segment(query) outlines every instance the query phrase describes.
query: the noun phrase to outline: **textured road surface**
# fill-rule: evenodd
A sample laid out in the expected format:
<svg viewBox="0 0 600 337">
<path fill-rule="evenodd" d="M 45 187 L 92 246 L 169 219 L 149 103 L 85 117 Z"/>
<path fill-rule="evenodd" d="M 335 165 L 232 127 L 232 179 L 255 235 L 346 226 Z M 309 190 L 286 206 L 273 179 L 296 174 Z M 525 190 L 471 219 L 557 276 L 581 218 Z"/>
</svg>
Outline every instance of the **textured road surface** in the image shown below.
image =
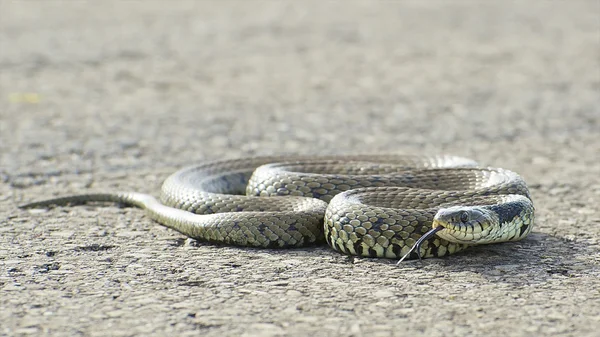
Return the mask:
<svg viewBox="0 0 600 337">
<path fill-rule="evenodd" d="M 10 1 L 0 1 L 0 335 L 13 336 L 404 336 L 596 336 L 600 323 L 600 7 L 599 1 L 489 2 L 308 2 L 164 1 L 140 2 Z M 526 241 L 471 249 L 453 257 L 406 263 L 397 268 L 392 261 L 345 257 L 325 247 L 280 251 L 220 247 L 191 241 L 150 221 L 140 210 L 109 205 L 95 205 L 32 211 L 17 210 L 18 203 L 78 192 L 128 190 L 157 194 L 163 178 L 182 166 L 203 160 L 272 153 L 366 153 L 449 153 L 471 157 L 486 165 L 506 167 L 522 174 L 529 183 L 538 212 L 534 232 Z"/>
</svg>

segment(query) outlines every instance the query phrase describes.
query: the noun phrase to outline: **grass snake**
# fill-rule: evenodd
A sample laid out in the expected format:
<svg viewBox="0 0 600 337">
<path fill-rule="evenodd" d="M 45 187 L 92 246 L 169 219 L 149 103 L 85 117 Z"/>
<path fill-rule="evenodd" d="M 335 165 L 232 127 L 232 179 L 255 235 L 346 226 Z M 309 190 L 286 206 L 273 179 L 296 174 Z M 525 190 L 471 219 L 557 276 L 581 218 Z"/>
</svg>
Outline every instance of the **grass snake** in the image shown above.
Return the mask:
<svg viewBox="0 0 600 337">
<path fill-rule="evenodd" d="M 457 252 L 471 245 L 521 240 L 531 231 L 534 219 L 534 209 L 527 186 L 522 178 L 514 172 L 499 168 L 481 168 L 471 159 L 449 156 L 369 155 L 342 156 L 287 156 L 253 157 L 204 163 L 179 170 L 164 180 L 160 202 L 151 195 L 129 192 L 82 194 L 26 204 L 21 208 L 31 208 L 94 202 L 116 202 L 145 209 L 148 215 L 159 223 L 197 240 L 232 245 L 271 248 L 301 247 L 326 242 L 334 249 L 342 253 L 367 257 L 403 258 L 439 257 Z"/>
</svg>

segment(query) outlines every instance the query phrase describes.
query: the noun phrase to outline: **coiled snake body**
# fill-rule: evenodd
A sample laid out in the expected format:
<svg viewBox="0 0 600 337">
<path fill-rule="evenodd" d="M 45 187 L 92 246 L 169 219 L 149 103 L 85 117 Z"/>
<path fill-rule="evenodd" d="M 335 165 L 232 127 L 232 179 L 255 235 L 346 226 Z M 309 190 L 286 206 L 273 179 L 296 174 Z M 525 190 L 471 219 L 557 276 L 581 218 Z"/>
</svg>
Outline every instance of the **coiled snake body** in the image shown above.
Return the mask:
<svg viewBox="0 0 600 337">
<path fill-rule="evenodd" d="M 212 162 L 182 169 L 166 179 L 162 187 L 161 202 L 149 195 L 131 192 L 76 195 L 33 203 L 21 206 L 27 208 L 101 201 L 117 202 L 144 208 L 151 218 L 194 239 L 225 244 L 269 248 L 300 247 L 325 241 L 334 249 L 342 253 L 370 257 L 401 258 L 445 256 L 475 244 L 521 240 L 532 230 L 534 210 L 526 184 L 515 172 L 497 168 L 480 168 L 470 159 L 448 156 L 361 155 L 325 157 L 305 156 L 283 157 L 258 157 Z"/>
</svg>

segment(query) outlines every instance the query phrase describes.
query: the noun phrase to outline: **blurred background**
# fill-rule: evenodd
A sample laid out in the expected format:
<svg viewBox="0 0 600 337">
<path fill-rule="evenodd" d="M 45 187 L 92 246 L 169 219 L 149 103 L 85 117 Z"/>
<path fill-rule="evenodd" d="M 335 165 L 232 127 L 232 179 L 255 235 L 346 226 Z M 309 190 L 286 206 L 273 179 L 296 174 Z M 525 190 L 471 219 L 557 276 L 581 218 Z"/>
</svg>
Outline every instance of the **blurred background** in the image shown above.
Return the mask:
<svg viewBox="0 0 600 337">
<path fill-rule="evenodd" d="M 98 165 L 178 165 L 194 160 L 261 153 L 398 151 L 457 152 L 489 160 L 498 157 L 487 155 L 492 144 L 503 154 L 539 142 L 578 141 L 572 136 L 598 130 L 599 50 L 598 2 L 532 2 L 527 4 L 475 1 L 449 2 L 336 2 L 202 1 L 148 2 L 2 1 L 1 6 L 0 91 L 2 95 L 2 163 L 12 171 L 41 166 L 44 155 L 63 158 L 71 165 L 80 166 L 77 156 L 93 157 Z"/>
</svg>

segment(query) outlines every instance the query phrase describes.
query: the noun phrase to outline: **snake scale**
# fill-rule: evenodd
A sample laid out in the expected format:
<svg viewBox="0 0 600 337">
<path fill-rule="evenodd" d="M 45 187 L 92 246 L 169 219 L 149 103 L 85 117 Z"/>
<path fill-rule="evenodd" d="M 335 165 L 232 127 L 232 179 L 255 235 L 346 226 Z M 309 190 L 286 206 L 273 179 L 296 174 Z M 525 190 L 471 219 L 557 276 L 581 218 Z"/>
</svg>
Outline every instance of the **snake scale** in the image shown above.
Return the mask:
<svg viewBox="0 0 600 337">
<path fill-rule="evenodd" d="M 471 245 L 521 240 L 531 231 L 534 219 L 534 208 L 525 181 L 514 172 L 499 168 L 482 168 L 470 159 L 450 156 L 366 155 L 344 156 L 287 156 L 253 157 L 204 163 L 177 171 L 164 181 L 160 201 L 152 196 L 133 192 L 85 194 L 47 200 L 20 206 L 26 208 L 86 203 L 95 201 L 120 203 L 145 209 L 148 215 L 159 223 L 197 240 L 232 245 L 271 248 L 300 247 L 325 242 L 340 253 L 369 257 L 402 258 L 441 257 L 457 252 Z"/>
</svg>

